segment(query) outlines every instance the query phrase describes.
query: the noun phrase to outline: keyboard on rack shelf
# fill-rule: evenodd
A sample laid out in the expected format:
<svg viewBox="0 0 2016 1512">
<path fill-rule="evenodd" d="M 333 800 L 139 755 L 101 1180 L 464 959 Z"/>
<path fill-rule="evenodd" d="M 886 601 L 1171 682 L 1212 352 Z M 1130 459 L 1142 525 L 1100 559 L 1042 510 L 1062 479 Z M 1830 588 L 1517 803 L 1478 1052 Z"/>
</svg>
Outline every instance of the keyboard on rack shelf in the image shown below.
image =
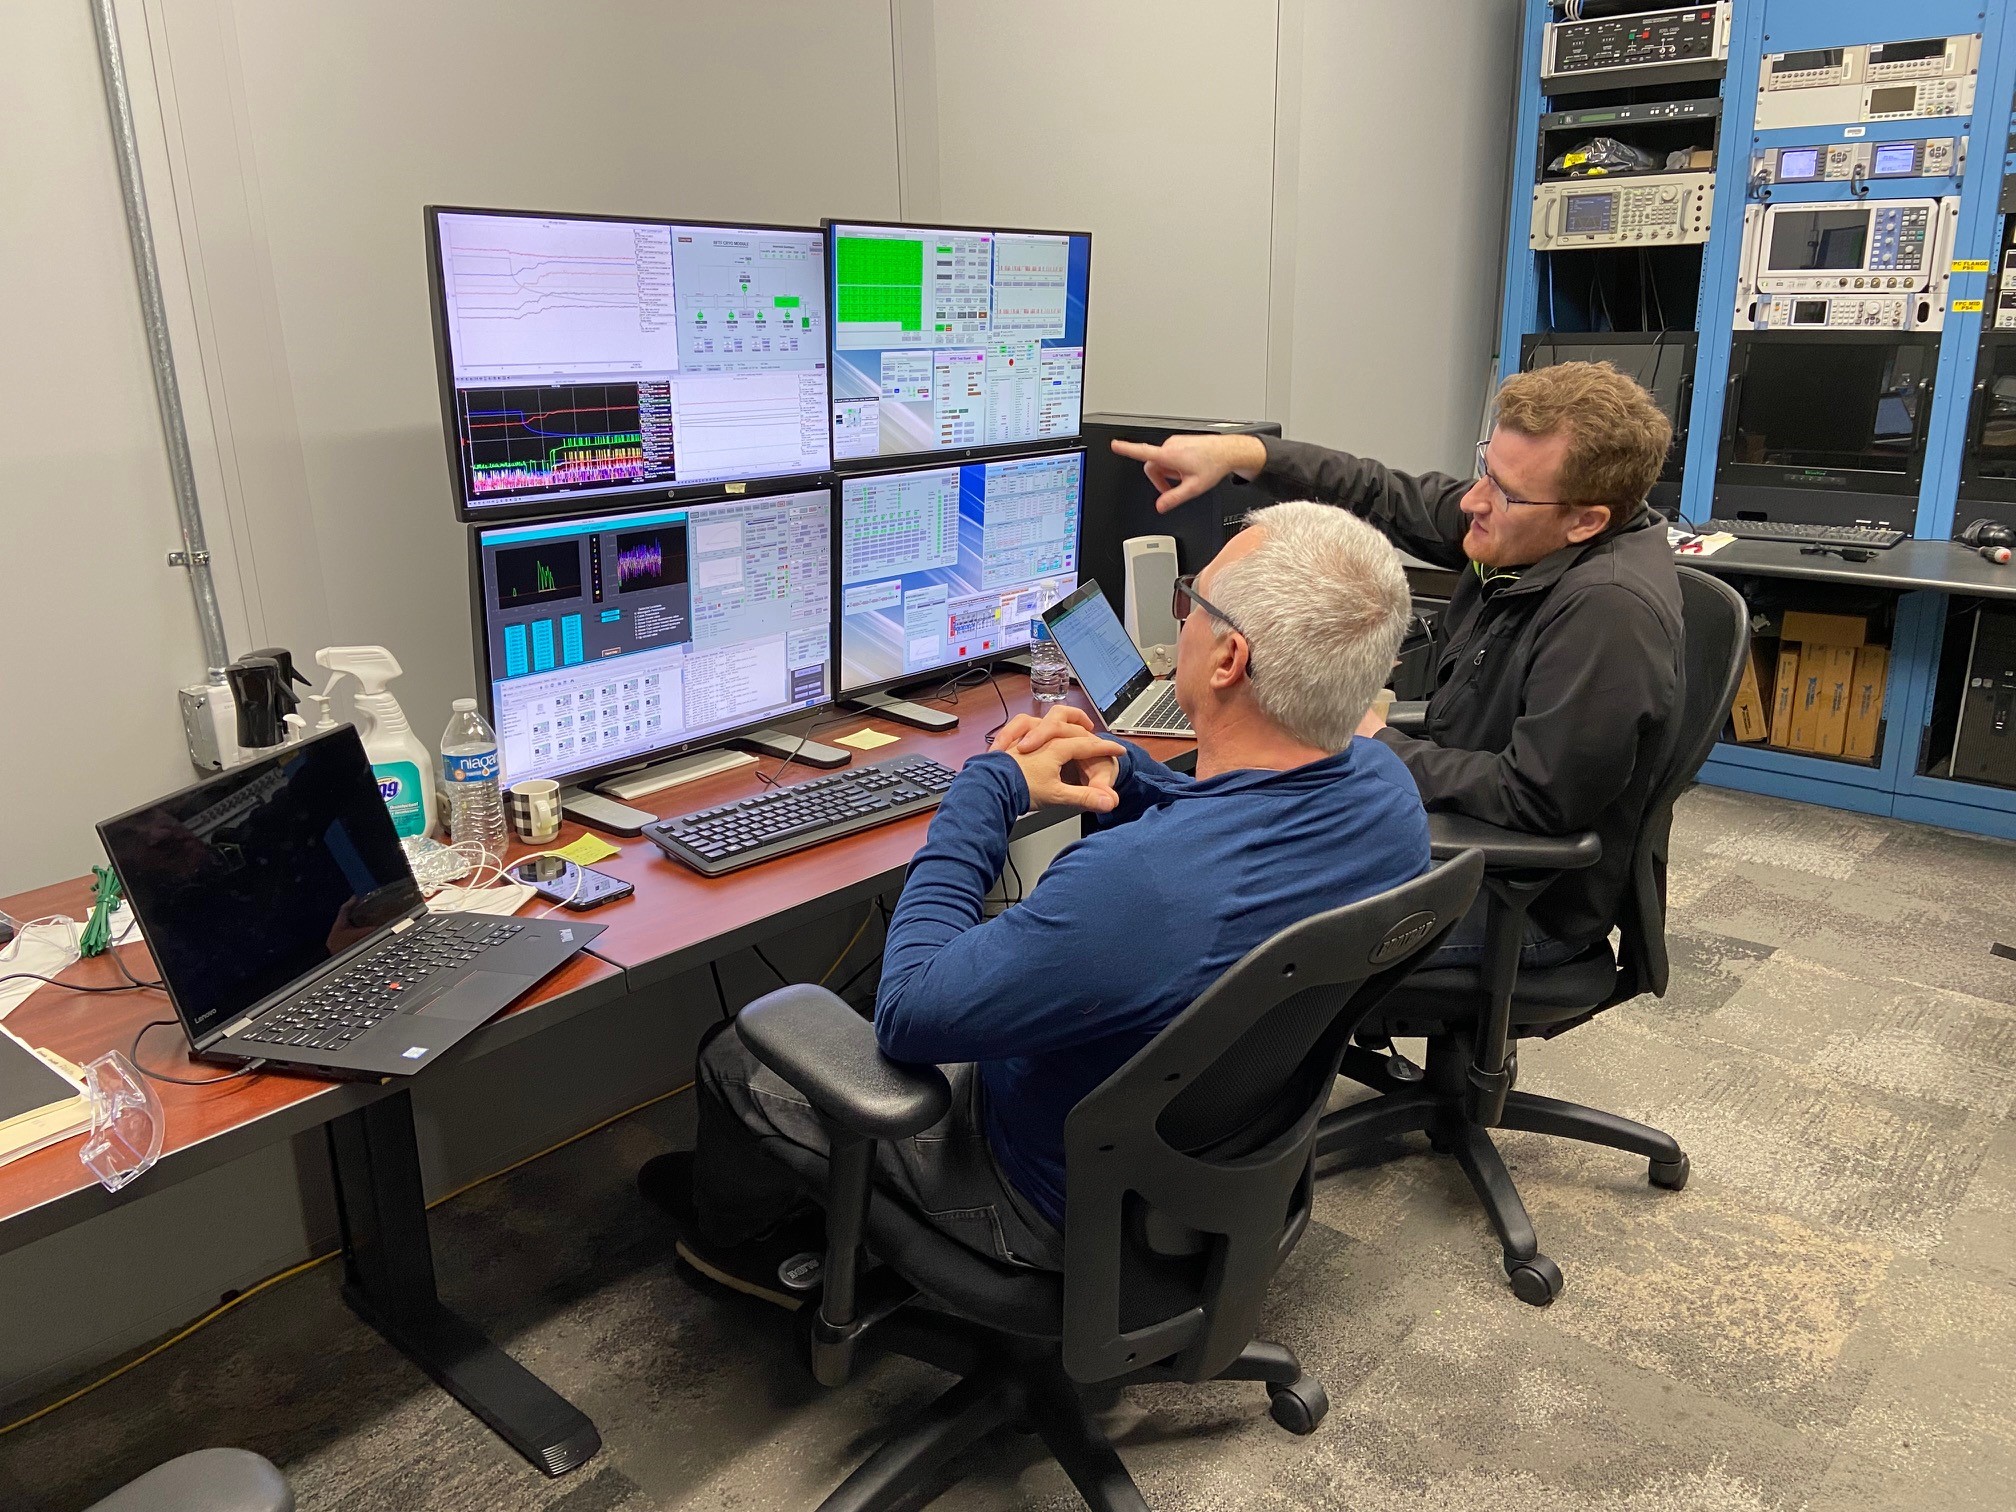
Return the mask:
<svg viewBox="0 0 2016 1512">
<path fill-rule="evenodd" d="M 669 856 L 706 876 L 718 876 L 840 837 L 935 809 L 956 772 L 924 756 L 909 755 L 839 770 L 757 795 L 646 825 L 642 833 Z"/>
<path fill-rule="evenodd" d="M 1779 521 L 1711 518 L 1702 524 L 1703 533 L 1724 532 L 1743 540 L 1771 541 L 1791 544 L 1888 549 L 1905 539 L 1904 532 L 1876 526 L 1819 524 Z"/>
</svg>

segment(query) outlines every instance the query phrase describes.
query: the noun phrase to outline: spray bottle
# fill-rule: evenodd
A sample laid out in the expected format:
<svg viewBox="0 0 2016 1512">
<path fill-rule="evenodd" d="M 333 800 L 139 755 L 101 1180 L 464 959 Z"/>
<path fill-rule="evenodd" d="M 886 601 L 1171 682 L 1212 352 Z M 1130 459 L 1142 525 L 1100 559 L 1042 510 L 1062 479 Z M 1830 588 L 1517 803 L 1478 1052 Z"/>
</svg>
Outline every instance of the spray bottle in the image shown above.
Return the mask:
<svg viewBox="0 0 2016 1512">
<path fill-rule="evenodd" d="M 386 648 L 375 646 L 326 647 L 316 653 L 317 663 L 335 674 L 314 701 L 320 712 L 317 731 L 335 726 L 327 701 L 338 677 L 351 675 L 359 685 L 353 701 L 354 722 L 400 837 L 431 836 L 437 825 L 437 793 L 431 777 L 433 757 L 411 728 L 396 698 L 385 690 L 388 682 L 402 674 L 400 665 Z"/>
</svg>

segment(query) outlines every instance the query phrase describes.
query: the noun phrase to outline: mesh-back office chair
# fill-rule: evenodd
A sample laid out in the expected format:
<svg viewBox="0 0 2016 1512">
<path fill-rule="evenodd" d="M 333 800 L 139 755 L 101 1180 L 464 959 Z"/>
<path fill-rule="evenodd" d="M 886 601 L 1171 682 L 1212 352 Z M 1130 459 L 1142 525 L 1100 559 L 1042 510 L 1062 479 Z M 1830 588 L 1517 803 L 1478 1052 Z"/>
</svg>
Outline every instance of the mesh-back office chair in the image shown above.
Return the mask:
<svg viewBox="0 0 2016 1512">
<path fill-rule="evenodd" d="M 1426 1131 L 1435 1150 L 1455 1155 L 1498 1231 L 1514 1293 L 1534 1306 L 1550 1303 L 1564 1284 L 1557 1264 L 1540 1252 L 1533 1226 L 1489 1131 L 1493 1127 L 1539 1132 L 1617 1148 L 1648 1158 L 1651 1183 L 1678 1191 L 1688 1179 L 1688 1159 L 1671 1136 L 1620 1116 L 1515 1090 L 1517 1038 L 1554 1036 L 1642 993 L 1664 994 L 1669 974 L 1665 935 L 1666 868 L 1673 804 L 1692 780 L 1729 716 L 1749 646 L 1748 610 L 1734 589 L 1705 573 L 1682 567 L 1684 695 L 1668 766 L 1654 787 L 1635 842 L 1616 958 L 1605 940 L 1557 967 L 1520 969 L 1517 956 L 1528 909 L 1561 872 L 1595 864 L 1601 848 L 1594 834 L 1530 837 L 1459 816 L 1433 815 L 1436 850 L 1476 849 L 1486 857 L 1489 931 L 1483 965 L 1420 971 L 1385 999 L 1369 1018 L 1343 1060 L 1342 1072 L 1382 1094 L 1327 1117 L 1319 1128 L 1318 1153 L 1362 1156 L 1400 1132 Z M 1377 1048 L 1396 1036 L 1427 1036 L 1426 1070 Z"/>
<path fill-rule="evenodd" d="M 933 1125 L 948 1110 L 948 1085 L 936 1067 L 903 1066 L 880 1057 L 871 1026 L 834 994 L 805 984 L 781 989 L 743 1009 L 736 1028 L 755 1055 L 804 1094 L 821 1115 L 831 1157 L 776 1139 L 765 1144 L 827 1208 L 829 1243 L 819 1307 L 805 1311 L 813 1372 L 824 1385 L 841 1385 L 864 1338 L 961 1377 L 902 1435 L 884 1444 L 822 1504 L 826 1512 L 863 1512 L 912 1504 L 962 1451 L 1007 1423 L 1032 1425 L 1092 1509 L 1146 1509 L 1146 1503 L 1082 1401 L 1078 1383 L 1235 1379 L 1266 1382 L 1274 1419 L 1295 1434 L 1312 1432 L 1328 1408 L 1322 1388 L 1287 1349 L 1253 1339 L 1269 1281 L 1308 1223 L 1315 1130 L 1351 1030 L 1464 914 L 1482 878 L 1482 858 L 1462 854 L 1402 887 L 1299 923 L 1253 950 L 1072 1111 L 1066 1122 L 1067 1220 L 1063 1272 L 1009 1268 L 955 1243 L 871 1182 L 874 1140 L 907 1137 Z M 863 1243 L 887 1269 L 863 1275 Z"/>
<path fill-rule="evenodd" d="M 295 1499 L 285 1480 L 266 1459 L 240 1449 L 214 1448 L 186 1454 L 160 1465 L 89 1508 L 87 1512 L 294 1512 Z"/>
</svg>

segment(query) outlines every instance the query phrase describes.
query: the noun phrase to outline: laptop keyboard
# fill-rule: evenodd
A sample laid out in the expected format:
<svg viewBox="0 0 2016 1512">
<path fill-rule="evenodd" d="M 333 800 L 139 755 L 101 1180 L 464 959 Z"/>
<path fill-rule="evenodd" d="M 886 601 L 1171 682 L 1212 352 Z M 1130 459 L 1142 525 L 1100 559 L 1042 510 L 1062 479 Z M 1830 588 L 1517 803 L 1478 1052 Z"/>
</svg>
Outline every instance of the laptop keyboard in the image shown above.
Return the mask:
<svg viewBox="0 0 2016 1512">
<path fill-rule="evenodd" d="M 1158 730 L 1184 734 L 1190 733 L 1190 727 L 1186 717 L 1178 704 L 1174 686 L 1172 682 L 1166 685 L 1155 701 L 1129 722 L 1134 728 Z"/>
<path fill-rule="evenodd" d="M 400 1009 L 433 974 L 469 966 L 486 950 L 511 941 L 524 927 L 522 922 L 506 918 L 496 919 L 478 934 L 467 916 L 429 915 L 370 955 L 301 996 L 260 1017 L 249 1030 L 234 1037 L 234 1042 L 258 1042 L 279 1046 L 335 1050 L 343 1048 Z"/>
</svg>

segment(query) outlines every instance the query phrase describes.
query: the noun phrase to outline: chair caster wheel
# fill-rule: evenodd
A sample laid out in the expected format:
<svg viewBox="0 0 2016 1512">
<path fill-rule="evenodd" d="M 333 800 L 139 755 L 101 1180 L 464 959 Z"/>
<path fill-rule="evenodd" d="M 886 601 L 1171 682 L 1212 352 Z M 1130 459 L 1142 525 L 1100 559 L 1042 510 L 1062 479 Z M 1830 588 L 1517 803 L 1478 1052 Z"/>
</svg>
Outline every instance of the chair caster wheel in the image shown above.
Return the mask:
<svg viewBox="0 0 2016 1512">
<path fill-rule="evenodd" d="M 1303 1436 L 1312 1433 L 1323 1422 L 1329 1407 L 1327 1393 L 1321 1382 L 1305 1373 L 1290 1385 L 1269 1385 L 1270 1415 L 1277 1424 L 1292 1434 Z"/>
<path fill-rule="evenodd" d="M 1431 1149 L 1438 1154 L 1451 1154 L 1457 1149 L 1457 1140 L 1438 1130 L 1432 1129 L 1426 1132 Z"/>
<path fill-rule="evenodd" d="M 1544 1254 L 1536 1254 L 1529 1259 L 1521 1260 L 1507 1255 L 1504 1265 L 1514 1293 L 1521 1301 L 1536 1307 L 1546 1307 L 1558 1296 L 1564 1285 L 1564 1278 L 1558 1266 Z"/>
<path fill-rule="evenodd" d="M 1688 1184 L 1690 1165 L 1687 1155 L 1683 1153 L 1677 1161 L 1667 1162 L 1653 1160 L 1649 1162 L 1648 1178 L 1651 1184 L 1669 1190 L 1680 1191 Z"/>
</svg>

